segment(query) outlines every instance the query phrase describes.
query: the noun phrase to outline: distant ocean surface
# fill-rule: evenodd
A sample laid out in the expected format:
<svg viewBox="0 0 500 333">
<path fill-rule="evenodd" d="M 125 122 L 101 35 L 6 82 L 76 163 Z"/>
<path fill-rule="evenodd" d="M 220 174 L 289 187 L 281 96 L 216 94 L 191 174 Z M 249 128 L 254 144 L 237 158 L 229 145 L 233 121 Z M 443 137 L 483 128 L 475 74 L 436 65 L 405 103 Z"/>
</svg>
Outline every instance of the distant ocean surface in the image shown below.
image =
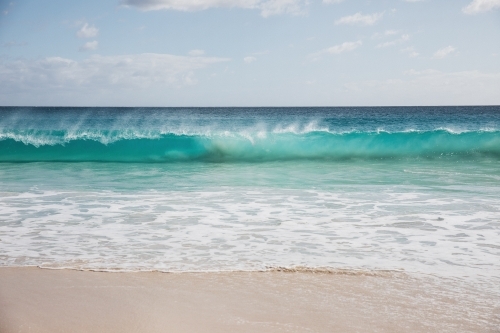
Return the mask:
<svg viewBox="0 0 500 333">
<path fill-rule="evenodd" d="M 279 108 L 46 108 L 0 107 L 0 265 L 113 270 L 205 271 L 230 270 L 258 270 L 273 267 L 306 266 L 312 268 L 392 269 L 477 280 L 493 284 L 500 283 L 500 106 L 485 107 Z"/>
</svg>

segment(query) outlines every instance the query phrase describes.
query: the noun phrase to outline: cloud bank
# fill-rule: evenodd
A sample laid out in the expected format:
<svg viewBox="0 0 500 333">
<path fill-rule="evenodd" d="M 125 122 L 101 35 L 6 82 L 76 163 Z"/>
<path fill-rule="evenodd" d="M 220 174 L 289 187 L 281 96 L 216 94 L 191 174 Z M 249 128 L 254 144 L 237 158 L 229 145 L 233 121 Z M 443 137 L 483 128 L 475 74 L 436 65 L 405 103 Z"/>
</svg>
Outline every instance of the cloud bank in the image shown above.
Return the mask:
<svg viewBox="0 0 500 333">
<path fill-rule="evenodd" d="M 260 10 L 263 17 L 285 13 L 294 14 L 303 14 L 304 8 L 308 1 L 304 0 L 121 0 L 121 4 L 128 7 L 135 7 L 143 11 L 162 10 L 195 11 L 206 10 L 212 8 L 232 8 L 253 9 Z"/>
<path fill-rule="evenodd" d="M 166 54 L 145 53 L 147 54 L 108 56 L 92 56 L 82 61 L 77 61 L 60 57 L 53 57 L 36 60 L 21 60 L 6 62 L 0 62 L 0 103 L 7 106 L 10 95 L 23 94 L 29 96 L 67 94 L 73 92 L 80 97 L 98 91 L 108 91 L 119 94 L 128 89 L 138 90 L 161 86 L 165 88 L 196 84 L 197 80 L 194 73 L 213 64 L 230 61 L 226 58 L 181 56 Z"/>
</svg>

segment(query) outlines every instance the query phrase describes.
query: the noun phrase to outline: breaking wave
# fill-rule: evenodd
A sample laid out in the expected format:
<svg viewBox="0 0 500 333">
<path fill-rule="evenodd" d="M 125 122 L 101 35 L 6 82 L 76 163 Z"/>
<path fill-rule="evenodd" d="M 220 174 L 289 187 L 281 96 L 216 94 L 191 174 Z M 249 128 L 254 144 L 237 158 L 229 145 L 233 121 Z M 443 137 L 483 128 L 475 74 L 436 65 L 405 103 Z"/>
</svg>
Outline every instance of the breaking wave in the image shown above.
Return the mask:
<svg viewBox="0 0 500 333">
<path fill-rule="evenodd" d="M 166 133 L 157 131 L 99 130 L 71 132 L 62 130 L 4 130 L 0 132 L 0 162 L 67 161 L 77 162 L 90 161 L 113 162 L 184 162 L 195 161 L 218 162 L 255 162 L 297 160 L 322 160 L 329 161 L 355 159 L 454 158 L 500 158 L 500 131 L 472 131 L 454 132 L 444 129 L 425 131 L 412 131 L 390 132 L 385 131 L 332 133 L 326 130 L 314 130 L 308 131 L 237 132 L 199 133 Z"/>
</svg>

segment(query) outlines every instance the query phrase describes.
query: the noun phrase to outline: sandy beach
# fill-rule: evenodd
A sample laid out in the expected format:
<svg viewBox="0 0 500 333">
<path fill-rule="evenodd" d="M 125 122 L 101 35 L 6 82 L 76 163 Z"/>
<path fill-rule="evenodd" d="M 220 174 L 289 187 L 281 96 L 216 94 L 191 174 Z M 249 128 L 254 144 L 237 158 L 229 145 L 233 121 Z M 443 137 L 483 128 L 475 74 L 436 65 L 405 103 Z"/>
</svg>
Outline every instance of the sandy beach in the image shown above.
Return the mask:
<svg viewBox="0 0 500 333">
<path fill-rule="evenodd" d="M 468 295 L 465 289 L 455 293 L 452 286 L 431 279 L 411 277 L 402 273 L 386 273 L 371 274 L 342 271 L 326 273 L 273 271 L 269 272 L 185 273 L 144 272 L 140 273 L 114 273 L 70 270 L 53 270 L 30 267 L 26 268 L 0 268 L 0 329 L 2 333 L 27 332 L 296 332 L 497 332 L 500 325 L 500 312 L 493 298 L 475 295 L 472 289 Z"/>
</svg>

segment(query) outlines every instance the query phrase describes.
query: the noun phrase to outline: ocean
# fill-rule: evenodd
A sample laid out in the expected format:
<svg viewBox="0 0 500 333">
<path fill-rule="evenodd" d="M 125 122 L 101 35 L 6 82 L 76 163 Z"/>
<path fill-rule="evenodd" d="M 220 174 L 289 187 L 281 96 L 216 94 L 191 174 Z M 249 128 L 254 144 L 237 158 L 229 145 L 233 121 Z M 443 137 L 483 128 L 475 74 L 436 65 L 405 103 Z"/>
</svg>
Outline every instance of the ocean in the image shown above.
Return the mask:
<svg viewBox="0 0 500 333">
<path fill-rule="evenodd" d="M 493 290 L 500 282 L 500 106 L 463 107 L 265 108 L 136 108 L 0 107 L 0 266 L 31 266 L 119 271 L 245 271 L 287 268 L 373 270 L 394 270 L 471 281 Z"/>
</svg>

